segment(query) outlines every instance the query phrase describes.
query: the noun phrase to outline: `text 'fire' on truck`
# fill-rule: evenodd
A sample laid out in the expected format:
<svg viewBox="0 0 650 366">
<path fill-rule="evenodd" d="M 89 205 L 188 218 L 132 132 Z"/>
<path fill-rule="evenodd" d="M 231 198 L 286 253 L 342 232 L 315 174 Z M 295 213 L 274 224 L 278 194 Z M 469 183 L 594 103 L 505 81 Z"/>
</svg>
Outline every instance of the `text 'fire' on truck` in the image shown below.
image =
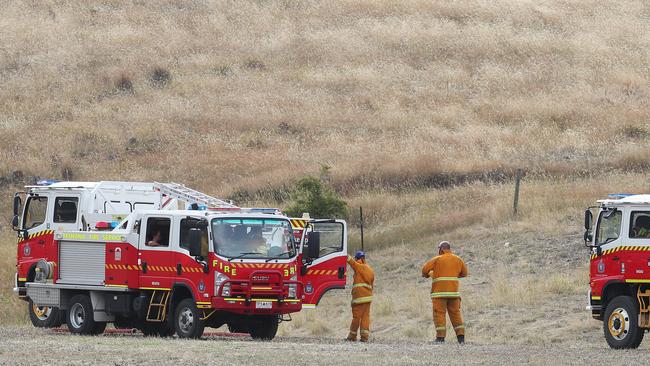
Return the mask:
<svg viewBox="0 0 650 366">
<path fill-rule="evenodd" d="M 109 182 L 47 182 L 43 185 L 30 186 L 15 195 L 13 227 L 18 232 L 17 267 L 14 292 L 28 303 L 30 319 L 37 327 L 56 327 L 65 322 L 72 333 L 101 334 L 109 322 L 118 328 L 137 328 L 147 335 L 170 336 L 174 333 L 183 338 L 199 338 L 206 326 L 216 328 L 226 324 L 231 332 L 246 333 L 257 339 L 272 339 L 276 334 L 279 322 L 289 320 L 291 313 L 316 306 L 325 292 L 346 287 L 347 227 L 345 221 L 330 219 L 289 218 L 276 209 L 260 208 L 242 208 L 175 183 Z"/>
</svg>

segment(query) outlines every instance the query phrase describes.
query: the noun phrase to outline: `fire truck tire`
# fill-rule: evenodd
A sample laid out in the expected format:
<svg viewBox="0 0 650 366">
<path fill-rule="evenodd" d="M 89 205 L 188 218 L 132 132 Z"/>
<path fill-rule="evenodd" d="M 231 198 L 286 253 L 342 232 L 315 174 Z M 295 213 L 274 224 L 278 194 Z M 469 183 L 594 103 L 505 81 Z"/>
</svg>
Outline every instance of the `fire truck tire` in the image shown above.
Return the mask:
<svg viewBox="0 0 650 366">
<path fill-rule="evenodd" d="M 278 318 L 275 314 L 271 316 L 261 316 L 253 320 L 249 324 L 249 329 L 251 337 L 256 340 L 266 340 L 270 341 L 274 338 L 277 332 L 279 323 Z"/>
<path fill-rule="evenodd" d="M 63 321 L 64 315 L 62 315 L 63 311 L 59 310 L 58 308 L 46 307 L 47 306 L 40 307 L 35 305 L 30 298 L 28 305 L 28 310 L 31 322 L 35 327 L 44 328 L 53 328 L 61 326 Z"/>
<path fill-rule="evenodd" d="M 644 330 L 638 326 L 638 306 L 634 299 L 628 296 L 618 296 L 611 300 L 607 306 L 603 321 L 604 335 L 609 346 L 614 349 L 637 348 L 640 344 L 644 335 Z"/>
<path fill-rule="evenodd" d="M 97 330 L 98 323 L 94 321 L 92 304 L 89 296 L 85 295 L 76 295 L 71 298 L 66 315 L 67 326 L 71 333 L 75 334 L 94 335 Z"/>
<path fill-rule="evenodd" d="M 203 334 L 205 326 L 205 321 L 201 319 L 202 315 L 197 308 L 192 298 L 188 298 L 181 301 L 175 308 L 174 326 L 177 335 L 181 338 L 200 338 Z"/>
<path fill-rule="evenodd" d="M 107 324 L 107 322 L 96 322 L 92 332 L 93 335 L 98 335 L 103 334 L 106 328 Z"/>
<path fill-rule="evenodd" d="M 234 324 L 229 323 L 227 326 L 230 333 L 243 333 L 247 334 L 250 333 L 248 325 L 244 324 Z"/>
</svg>

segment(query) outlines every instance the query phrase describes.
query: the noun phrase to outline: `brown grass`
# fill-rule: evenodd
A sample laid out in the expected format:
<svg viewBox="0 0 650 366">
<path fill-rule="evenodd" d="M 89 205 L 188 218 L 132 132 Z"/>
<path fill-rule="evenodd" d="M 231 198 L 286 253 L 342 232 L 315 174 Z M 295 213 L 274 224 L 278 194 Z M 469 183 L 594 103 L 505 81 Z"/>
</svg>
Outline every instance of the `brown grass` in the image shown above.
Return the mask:
<svg viewBox="0 0 650 366">
<path fill-rule="evenodd" d="M 239 203 L 284 205 L 292 182 L 306 174 L 318 175 L 327 165 L 331 184 L 346 196 L 351 208 L 364 207 L 370 260 L 378 271 L 377 303 L 372 307 L 376 337 L 426 339 L 432 336 L 427 283 L 418 278 L 418 268 L 441 238 L 450 239 L 470 265 L 471 277 L 463 284 L 469 334 L 479 342 L 548 343 L 573 340 L 572 328 L 590 343 L 596 339 L 595 324 L 584 311 L 585 251 L 580 246 L 581 209 L 611 191 L 647 191 L 649 111 L 648 6 L 641 2 L 580 0 L 572 3 L 556 0 L 525 2 L 511 0 L 435 2 L 425 0 L 335 1 L 289 1 L 119 2 L 98 0 L 83 5 L 72 2 L 20 2 L 0 0 L 0 188 L 0 234 L 1 324 L 26 322 L 24 307 L 10 294 L 14 265 L 15 240 L 8 231 L 11 192 L 41 177 L 83 180 L 142 180 L 179 181 L 213 194 L 239 198 Z M 281 325 L 283 334 L 344 334 L 349 314 L 347 293 L 327 296 L 321 310 L 296 315 L 294 322 Z M 512 175 L 517 167 L 526 169 L 519 216 L 512 217 Z M 359 246 L 356 217 L 352 214 L 351 249 Z M 561 314 L 550 320 L 544 309 L 562 305 Z M 542 298 L 523 296 L 534 289 Z"/>
<path fill-rule="evenodd" d="M 101 179 L 175 179 L 223 195 L 242 189 L 253 191 L 289 183 L 305 173 L 316 174 L 323 163 L 332 167 L 333 184 L 344 191 L 388 187 L 434 186 L 446 180 L 463 183 L 467 177 L 524 167 L 533 172 L 580 172 L 596 168 L 649 171 L 625 146 L 642 143 L 648 129 L 648 62 L 646 42 L 650 29 L 641 3 L 584 1 L 570 4 L 555 0 L 527 3 L 513 1 L 437 3 L 423 0 L 385 1 L 284 2 L 214 1 L 179 5 L 171 0 L 155 4 L 98 2 L 90 4 L 0 2 L 3 9 L 0 50 L 1 174 L 9 174 L 19 166 L 26 176 L 63 177 L 64 170 L 76 179 L 98 179 L 96 164 L 102 164 Z M 99 133 L 102 137 L 89 154 L 82 136 Z M 27 137 L 35 132 L 51 141 L 44 149 L 41 139 Z"/>
</svg>

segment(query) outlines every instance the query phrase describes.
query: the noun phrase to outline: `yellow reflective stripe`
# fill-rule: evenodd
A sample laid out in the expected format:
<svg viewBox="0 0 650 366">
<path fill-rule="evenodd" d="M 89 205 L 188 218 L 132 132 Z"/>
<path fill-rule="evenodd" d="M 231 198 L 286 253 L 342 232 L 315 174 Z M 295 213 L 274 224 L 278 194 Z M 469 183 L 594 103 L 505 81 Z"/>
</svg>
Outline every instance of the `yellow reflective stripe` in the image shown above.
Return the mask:
<svg viewBox="0 0 650 366">
<path fill-rule="evenodd" d="M 372 289 L 372 286 L 366 283 L 358 283 L 353 285 L 353 289 L 355 287 L 366 287 L 370 289 Z"/>
<path fill-rule="evenodd" d="M 370 332 L 370 331 L 365 329 L 361 329 L 361 334 L 369 334 Z"/>
<path fill-rule="evenodd" d="M 465 328 L 464 325 L 459 325 L 453 328 L 456 330 L 461 329 L 463 329 Z"/>
<path fill-rule="evenodd" d="M 458 277 L 437 277 L 432 280 L 432 282 L 447 281 L 458 281 Z"/>
<path fill-rule="evenodd" d="M 352 304 L 357 304 L 371 302 L 372 300 L 372 296 L 366 296 L 368 297 L 364 297 L 356 298 L 352 300 Z"/>
<path fill-rule="evenodd" d="M 446 327 L 444 326 L 440 326 L 442 327 L 436 327 L 436 330 L 446 330 Z"/>
<path fill-rule="evenodd" d="M 592 298 L 591 296 L 592 300 L 601 300 L 601 296 L 592 296 Z"/>
<path fill-rule="evenodd" d="M 458 292 L 435 292 L 431 293 L 431 295 L 432 298 L 441 297 L 460 297 L 460 293 Z"/>
<path fill-rule="evenodd" d="M 650 283 L 650 280 L 648 279 L 626 279 L 626 282 L 629 283 Z"/>
</svg>

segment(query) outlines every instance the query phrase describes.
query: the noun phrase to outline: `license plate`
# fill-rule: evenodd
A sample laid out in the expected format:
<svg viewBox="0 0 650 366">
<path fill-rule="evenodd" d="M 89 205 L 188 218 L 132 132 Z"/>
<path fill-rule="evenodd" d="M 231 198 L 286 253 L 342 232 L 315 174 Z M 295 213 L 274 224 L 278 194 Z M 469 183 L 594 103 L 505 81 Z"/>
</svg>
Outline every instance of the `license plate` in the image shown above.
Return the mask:
<svg viewBox="0 0 650 366">
<path fill-rule="evenodd" d="M 271 309 L 272 307 L 272 302 L 268 301 L 257 301 L 255 307 L 258 309 Z"/>
</svg>

